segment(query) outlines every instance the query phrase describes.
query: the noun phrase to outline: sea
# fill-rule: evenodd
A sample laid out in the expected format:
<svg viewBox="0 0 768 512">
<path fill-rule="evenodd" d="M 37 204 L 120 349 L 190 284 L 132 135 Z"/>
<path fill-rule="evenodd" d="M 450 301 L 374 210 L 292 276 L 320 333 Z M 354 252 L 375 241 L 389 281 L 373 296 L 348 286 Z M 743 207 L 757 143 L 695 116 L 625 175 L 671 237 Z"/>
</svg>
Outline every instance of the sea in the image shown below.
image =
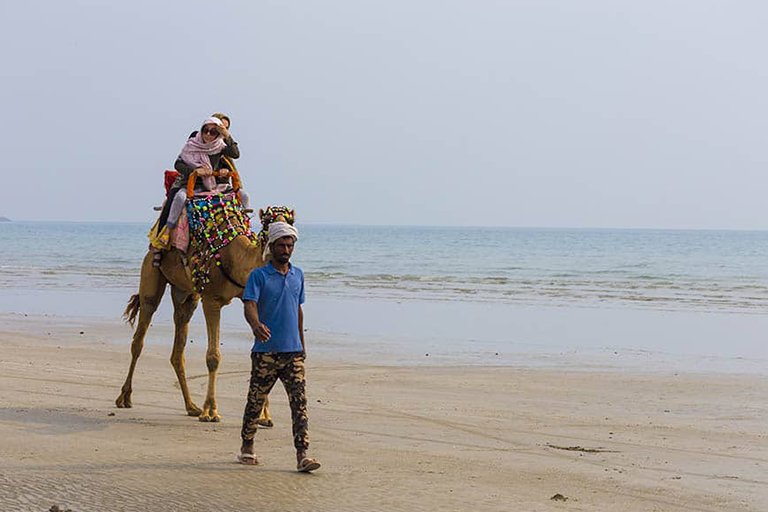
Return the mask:
<svg viewBox="0 0 768 512">
<path fill-rule="evenodd" d="M 768 369 L 768 264 L 768 232 L 756 231 L 380 226 L 298 224 L 300 238 L 292 261 L 306 273 L 308 324 L 319 332 L 402 348 L 400 361 L 430 349 L 436 354 L 458 354 L 469 362 L 475 350 L 486 354 L 476 360 L 488 364 L 488 353 L 567 353 L 572 350 L 610 354 L 618 349 L 656 354 L 661 361 L 670 355 L 743 361 L 736 366 Z M 82 222 L 0 222 L 0 314 L 26 313 L 119 319 L 126 299 L 138 289 L 140 263 L 147 249 L 146 223 Z M 228 326 L 243 327 L 242 311 L 225 317 Z M 160 315 L 170 318 L 167 308 Z"/>
</svg>

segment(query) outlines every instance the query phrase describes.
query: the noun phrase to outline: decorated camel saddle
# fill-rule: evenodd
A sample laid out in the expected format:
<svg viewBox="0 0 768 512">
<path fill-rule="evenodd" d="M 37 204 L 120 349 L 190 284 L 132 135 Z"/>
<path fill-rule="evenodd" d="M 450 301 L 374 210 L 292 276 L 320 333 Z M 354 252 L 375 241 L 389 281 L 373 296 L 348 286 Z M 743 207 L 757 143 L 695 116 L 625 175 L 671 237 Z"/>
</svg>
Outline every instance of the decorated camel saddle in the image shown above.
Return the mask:
<svg viewBox="0 0 768 512">
<path fill-rule="evenodd" d="M 190 243 L 188 218 L 185 214 L 180 217 L 174 229 L 167 229 L 163 217 L 167 218 L 168 206 L 167 199 L 163 207 L 154 207 L 155 211 L 164 211 L 149 231 L 148 236 L 151 246 L 158 251 L 166 251 L 172 248 L 176 248 L 183 253 L 187 252 Z M 189 198 L 198 199 L 204 199 L 213 196 L 229 196 L 233 194 L 240 200 L 241 181 L 237 169 L 232 160 L 226 157 L 222 157 L 222 161 L 226 164 L 228 173 L 226 177 L 231 178 L 232 186 L 220 184 L 216 190 L 210 191 L 203 191 L 195 190 L 195 184 L 200 175 L 193 171 L 188 178 L 186 188 L 187 206 L 191 203 Z M 164 182 L 166 195 L 167 197 L 174 182 L 180 174 L 176 171 L 166 170 L 164 176 Z M 223 176 L 219 171 L 214 171 L 211 176 L 216 177 Z M 245 213 L 249 213 L 253 210 L 246 210 Z"/>
<path fill-rule="evenodd" d="M 254 245 L 265 247 L 268 239 L 268 227 L 274 220 L 282 220 L 293 224 L 295 211 L 284 206 L 271 206 L 264 210 L 260 210 L 261 229 L 257 236 L 252 232 L 250 222 L 237 193 L 237 183 L 233 178 L 233 191 L 225 193 L 214 193 L 201 196 L 189 196 L 186 207 L 189 226 L 189 248 L 187 252 L 189 256 L 189 269 L 195 291 L 200 294 L 209 282 L 211 271 L 214 266 L 221 266 L 221 250 L 228 246 L 237 236 L 244 236 Z"/>
<path fill-rule="evenodd" d="M 220 251 L 228 245 L 237 237 L 242 235 L 248 238 L 252 243 L 256 244 L 257 240 L 250 228 L 250 223 L 236 192 L 211 194 L 201 197 L 193 197 L 187 201 L 187 209 L 189 240 L 188 256 L 189 268 L 195 291 L 201 293 L 210 280 L 210 273 L 213 266 L 221 266 Z"/>
</svg>

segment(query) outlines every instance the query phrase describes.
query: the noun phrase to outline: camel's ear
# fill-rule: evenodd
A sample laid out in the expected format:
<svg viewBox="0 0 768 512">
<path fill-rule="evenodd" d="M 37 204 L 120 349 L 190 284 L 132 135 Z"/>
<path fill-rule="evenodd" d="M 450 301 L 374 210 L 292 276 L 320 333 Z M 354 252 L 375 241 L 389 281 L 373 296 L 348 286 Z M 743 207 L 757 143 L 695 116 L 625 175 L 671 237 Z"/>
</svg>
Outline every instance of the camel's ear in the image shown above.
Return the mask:
<svg viewBox="0 0 768 512">
<path fill-rule="evenodd" d="M 259 219 L 261 220 L 263 218 L 264 212 L 263 208 L 260 208 L 259 211 Z"/>
</svg>

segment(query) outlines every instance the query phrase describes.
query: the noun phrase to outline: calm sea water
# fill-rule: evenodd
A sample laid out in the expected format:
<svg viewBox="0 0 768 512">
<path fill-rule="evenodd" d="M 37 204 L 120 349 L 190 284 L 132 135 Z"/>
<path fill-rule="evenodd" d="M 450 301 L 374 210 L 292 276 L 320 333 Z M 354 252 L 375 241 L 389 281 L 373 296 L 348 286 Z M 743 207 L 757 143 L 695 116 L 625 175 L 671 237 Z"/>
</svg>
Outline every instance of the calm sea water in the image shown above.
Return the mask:
<svg viewBox="0 0 768 512">
<path fill-rule="evenodd" d="M 315 296 L 405 301 L 458 301 L 474 303 L 603 306 L 750 313 L 763 313 L 768 306 L 768 232 L 651 230 L 387 227 L 300 225 L 301 238 L 293 261 L 307 273 L 308 288 Z M 99 289 L 124 289 L 131 292 L 137 288 L 140 262 L 146 250 L 148 225 L 135 223 L 0 222 L 0 289 L 30 290 Z"/>
</svg>

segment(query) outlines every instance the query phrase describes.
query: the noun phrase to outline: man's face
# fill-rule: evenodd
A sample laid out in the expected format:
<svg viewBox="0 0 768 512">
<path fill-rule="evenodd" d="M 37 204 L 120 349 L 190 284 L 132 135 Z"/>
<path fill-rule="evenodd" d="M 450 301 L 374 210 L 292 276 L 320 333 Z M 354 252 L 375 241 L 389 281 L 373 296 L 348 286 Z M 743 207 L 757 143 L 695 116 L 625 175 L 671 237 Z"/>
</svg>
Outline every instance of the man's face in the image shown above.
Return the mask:
<svg viewBox="0 0 768 512">
<path fill-rule="evenodd" d="M 226 129 L 229 129 L 230 125 L 230 124 L 229 120 L 225 118 L 226 119 L 221 119 L 222 123 Z"/>
<path fill-rule="evenodd" d="M 272 256 L 275 261 L 281 264 L 285 264 L 289 262 L 291 256 L 294 248 L 294 239 L 290 236 L 285 236 L 273 242 L 271 250 Z"/>
</svg>

